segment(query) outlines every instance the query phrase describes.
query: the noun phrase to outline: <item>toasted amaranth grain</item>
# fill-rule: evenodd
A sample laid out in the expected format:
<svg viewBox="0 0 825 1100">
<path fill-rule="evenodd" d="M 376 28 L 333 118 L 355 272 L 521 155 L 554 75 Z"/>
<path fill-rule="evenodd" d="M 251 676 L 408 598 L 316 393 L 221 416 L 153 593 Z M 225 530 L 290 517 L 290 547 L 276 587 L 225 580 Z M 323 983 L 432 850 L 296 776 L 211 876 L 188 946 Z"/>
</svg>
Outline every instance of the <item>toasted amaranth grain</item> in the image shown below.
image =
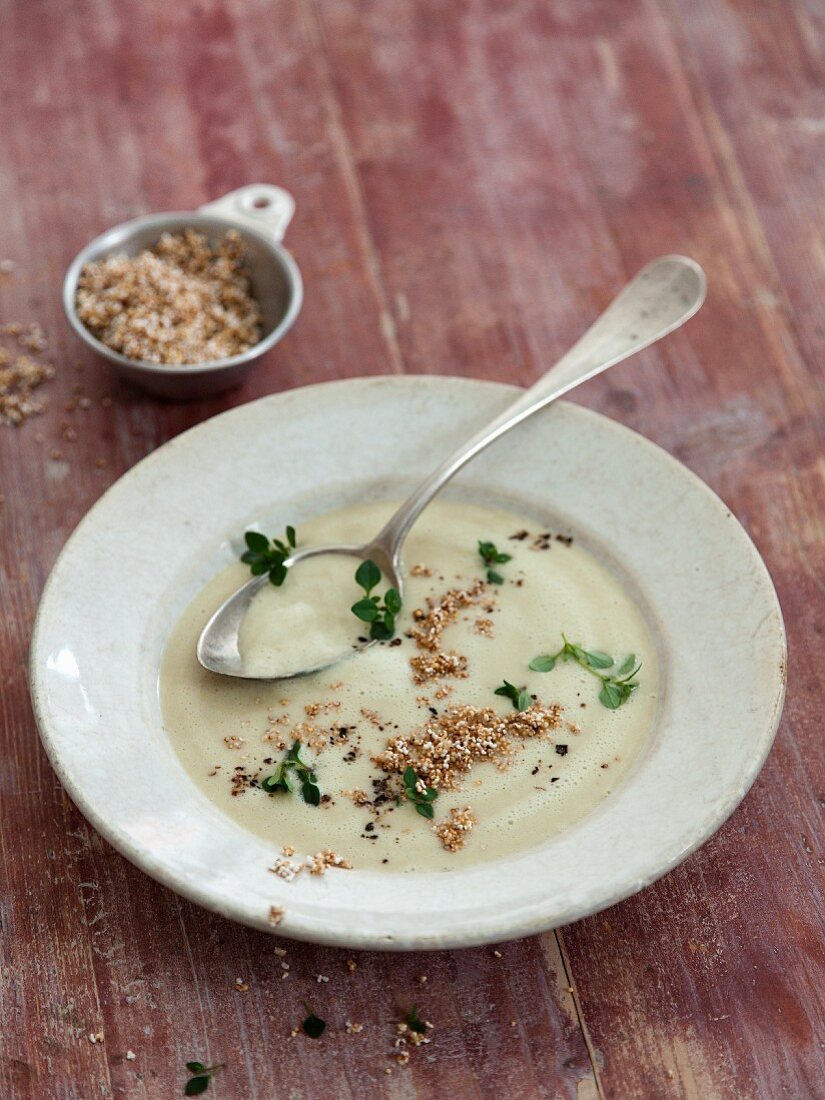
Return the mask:
<svg viewBox="0 0 825 1100">
<path fill-rule="evenodd" d="M 423 654 L 410 659 L 414 683 L 419 685 L 448 677 L 466 679 L 468 675 L 468 662 L 466 657 L 452 652 L 448 654 L 440 652 L 433 654 Z"/>
<path fill-rule="evenodd" d="M 450 811 L 449 817 L 443 821 L 433 826 L 433 830 L 446 851 L 455 852 L 463 848 L 468 835 L 473 827 L 477 823 L 477 819 L 468 806 L 460 809 L 454 807 Z"/>
<path fill-rule="evenodd" d="M 438 603 L 428 602 L 427 609 L 416 609 L 412 614 L 416 624 L 409 633 L 419 648 L 435 652 L 440 648 L 441 636 L 445 627 L 456 620 L 460 611 L 476 602 L 486 590 L 486 583 L 479 579 L 468 589 L 453 589 L 447 592 Z"/>
<path fill-rule="evenodd" d="M 229 231 L 214 248 L 203 235 L 190 228 L 177 234 L 164 233 L 155 246 L 132 257 L 119 254 L 85 265 L 79 278 L 76 299 L 77 316 L 87 329 L 107 346 L 133 360 L 168 365 L 199 364 L 240 354 L 261 341 L 261 314 L 243 265 L 243 242 L 236 230 Z"/>
<path fill-rule="evenodd" d="M 371 759 L 388 773 L 403 773 L 408 766 L 413 766 L 420 780 L 439 790 L 456 790 L 474 763 L 484 760 L 496 762 L 502 767 L 513 751 L 515 740 L 541 736 L 560 726 L 562 709 L 557 703 L 547 706 L 534 705 L 524 711 L 500 715 L 491 707 L 482 708 L 466 705 L 449 707 L 443 715 L 431 718 L 420 731 L 390 739 L 385 750 Z"/>
</svg>

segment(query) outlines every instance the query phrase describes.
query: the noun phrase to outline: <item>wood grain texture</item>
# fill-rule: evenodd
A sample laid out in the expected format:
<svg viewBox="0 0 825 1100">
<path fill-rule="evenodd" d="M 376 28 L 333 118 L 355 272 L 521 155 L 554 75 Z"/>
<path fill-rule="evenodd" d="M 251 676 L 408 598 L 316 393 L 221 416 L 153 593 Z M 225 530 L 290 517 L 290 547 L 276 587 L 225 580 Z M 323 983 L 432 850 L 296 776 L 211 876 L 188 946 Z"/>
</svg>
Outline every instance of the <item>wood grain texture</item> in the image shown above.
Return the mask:
<svg viewBox="0 0 825 1100">
<path fill-rule="evenodd" d="M 823 8 L 813 0 L 691 0 L 508 0 L 367 0 L 202 0 L 198 3 L 0 0 L 0 257 L 16 261 L 14 274 L 0 277 L 0 322 L 39 320 L 50 333 L 57 373 L 46 414 L 0 437 L 0 1098 L 154 1097 L 181 1096 L 187 1059 L 228 1063 L 210 1090 L 217 1097 L 535 1097 L 745 1100 L 821 1097 L 823 1076 L 822 669 L 818 643 L 825 631 L 825 403 L 823 380 Z M 700 317 L 663 344 L 587 386 L 578 399 L 634 427 L 681 458 L 723 496 L 754 538 L 775 578 L 789 631 L 790 695 L 778 741 L 752 792 L 716 838 L 643 894 L 557 933 L 488 949 L 397 957 L 357 952 L 354 975 L 338 950 L 289 944 L 287 979 L 271 938 L 227 923 L 164 891 L 111 851 L 68 802 L 38 745 L 24 668 L 36 599 L 70 530 L 113 479 L 162 442 L 219 410 L 277 389 L 338 377 L 394 371 L 454 373 L 527 383 L 543 372 L 645 260 L 665 251 L 687 251 L 708 269 L 711 292 Z M 59 315 L 59 280 L 74 252 L 103 228 L 146 210 L 187 208 L 254 179 L 282 183 L 298 197 L 298 212 L 287 239 L 306 277 L 306 306 L 296 326 L 242 390 L 192 405 L 164 405 L 116 383 L 104 364 L 82 355 Z M 436 1026 L 432 1041 L 401 1068 L 391 1058 L 395 1021 L 414 1001 Z M 289 1039 L 306 999 L 330 1024 L 322 1040 Z M 64 409 L 79 385 L 92 402 L 89 410 Z"/>
</svg>

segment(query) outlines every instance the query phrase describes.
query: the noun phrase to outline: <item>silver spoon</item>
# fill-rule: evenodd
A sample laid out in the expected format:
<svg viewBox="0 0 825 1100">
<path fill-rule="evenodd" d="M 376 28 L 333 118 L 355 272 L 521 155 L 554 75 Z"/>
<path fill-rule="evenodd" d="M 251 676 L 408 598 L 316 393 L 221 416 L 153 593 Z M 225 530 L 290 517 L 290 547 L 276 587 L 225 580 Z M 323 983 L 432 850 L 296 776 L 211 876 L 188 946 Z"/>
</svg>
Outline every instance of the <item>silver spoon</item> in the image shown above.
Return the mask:
<svg viewBox="0 0 825 1100">
<path fill-rule="evenodd" d="M 410 495 L 374 539 L 363 545 L 320 546 L 297 551 L 283 563 L 290 568 L 311 557 L 326 554 L 348 555 L 362 560 L 373 559 L 389 583 L 403 594 L 400 553 L 404 540 L 419 514 L 465 464 L 510 429 L 575 387 L 653 343 L 682 325 L 700 308 L 706 294 L 706 278 L 699 264 L 688 258 L 672 254 L 651 262 L 629 283 L 566 355 L 497 417 L 450 456 Z M 268 578 L 266 574 L 251 578 L 221 605 L 205 626 L 198 640 L 197 657 L 203 667 L 213 672 L 238 678 L 280 680 L 321 671 L 373 644 L 370 640 L 318 665 L 265 677 L 247 671 L 239 650 L 239 629 L 251 600 Z"/>
</svg>

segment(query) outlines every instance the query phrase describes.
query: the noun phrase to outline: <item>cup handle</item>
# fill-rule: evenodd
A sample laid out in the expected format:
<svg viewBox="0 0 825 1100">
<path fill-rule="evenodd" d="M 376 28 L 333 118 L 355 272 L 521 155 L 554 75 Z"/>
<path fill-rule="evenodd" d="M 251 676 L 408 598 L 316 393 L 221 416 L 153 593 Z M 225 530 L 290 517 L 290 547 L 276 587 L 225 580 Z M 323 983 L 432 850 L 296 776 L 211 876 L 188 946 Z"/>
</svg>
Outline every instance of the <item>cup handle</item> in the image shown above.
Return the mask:
<svg viewBox="0 0 825 1100">
<path fill-rule="evenodd" d="M 294 213 L 295 202 L 292 196 L 282 188 L 269 184 L 250 184 L 236 189 L 217 199 L 200 207 L 198 213 L 221 215 L 244 226 L 264 231 L 281 242 Z"/>
</svg>

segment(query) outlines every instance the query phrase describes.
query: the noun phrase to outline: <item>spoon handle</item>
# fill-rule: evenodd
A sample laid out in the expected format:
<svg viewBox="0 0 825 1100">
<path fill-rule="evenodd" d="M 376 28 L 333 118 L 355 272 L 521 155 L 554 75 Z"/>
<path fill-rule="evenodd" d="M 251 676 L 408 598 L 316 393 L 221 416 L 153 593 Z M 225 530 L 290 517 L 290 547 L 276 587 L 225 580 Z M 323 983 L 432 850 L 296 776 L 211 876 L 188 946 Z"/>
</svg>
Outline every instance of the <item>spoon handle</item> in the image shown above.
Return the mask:
<svg viewBox="0 0 825 1100">
<path fill-rule="evenodd" d="M 698 310 L 705 297 L 706 279 L 702 269 L 693 259 L 671 254 L 651 262 L 628 284 L 573 347 L 541 378 L 441 464 L 405 501 L 372 543 L 372 548 L 383 552 L 396 565 L 402 543 L 421 511 L 462 467 L 495 440 L 533 414 L 580 384 L 655 342 L 680 326 Z"/>
</svg>

